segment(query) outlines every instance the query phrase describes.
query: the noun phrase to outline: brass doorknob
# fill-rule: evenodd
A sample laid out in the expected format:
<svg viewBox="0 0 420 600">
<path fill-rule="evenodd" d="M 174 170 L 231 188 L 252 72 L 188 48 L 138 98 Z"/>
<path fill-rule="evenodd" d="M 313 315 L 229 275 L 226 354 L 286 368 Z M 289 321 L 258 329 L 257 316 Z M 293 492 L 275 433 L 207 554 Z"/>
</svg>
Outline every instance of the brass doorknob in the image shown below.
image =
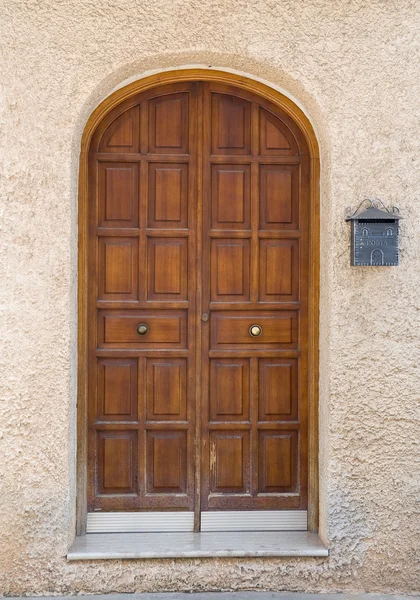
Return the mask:
<svg viewBox="0 0 420 600">
<path fill-rule="evenodd" d="M 137 327 L 137 332 L 140 333 L 138 334 L 143 336 L 146 335 L 148 333 L 149 329 L 148 325 L 144 323 L 140 323 Z"/>
<path fill-rule="evenodd" d="M 260 336 L 262 333 L 262 327 L 256 324 L 252 325 L 251 325 L 249 329 L 249 332 L 251 336 L 256 337 Z"/>
</svg>

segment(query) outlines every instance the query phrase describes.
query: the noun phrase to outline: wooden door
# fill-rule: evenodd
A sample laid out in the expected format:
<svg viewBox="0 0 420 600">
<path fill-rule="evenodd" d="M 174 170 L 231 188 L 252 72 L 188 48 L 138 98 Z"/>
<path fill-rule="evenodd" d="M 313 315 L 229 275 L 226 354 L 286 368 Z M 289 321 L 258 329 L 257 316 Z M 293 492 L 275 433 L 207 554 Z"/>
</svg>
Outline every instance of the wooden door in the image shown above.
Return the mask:
<svg viewBox="0 0 420 600">
<path fill-rule="evenodd" d="M 90 182 L 89 237 L 89 511 L 153 510 L 202 510 L 306 509 L 307 499 L 307 352 L 309 155 L 304 138 L 297 125 L 277 107 L 256 95 L 218 83 L 193 82 L 161 86 L 131 98 L 107 115 L 93 137 L 89 155 Z"/>
<path fill-rule="evenodd" d="M 132 99 L 108 116 L 93 138 L 90 155 L 91 197 L 90 226 L 90 310 L 89 491 L 88 510 L 192 509 L 194 501 L 194 471 L 196 296 L 196 256 L 197 84 L 167 86 Z"/>
<path fill-rule="evenodd" d="M 203 183 L 203 309 L 211 315 L 203 327 L 203 348 L 202 473 L 202 510 L 305 509 L 307 504 L 307 299 L 308 251 L 308 160 L 305 144 L 295 124 L 273 106 L 257 97 L 228 86 L 205 84 L 204 98 Z"/>
</svg>

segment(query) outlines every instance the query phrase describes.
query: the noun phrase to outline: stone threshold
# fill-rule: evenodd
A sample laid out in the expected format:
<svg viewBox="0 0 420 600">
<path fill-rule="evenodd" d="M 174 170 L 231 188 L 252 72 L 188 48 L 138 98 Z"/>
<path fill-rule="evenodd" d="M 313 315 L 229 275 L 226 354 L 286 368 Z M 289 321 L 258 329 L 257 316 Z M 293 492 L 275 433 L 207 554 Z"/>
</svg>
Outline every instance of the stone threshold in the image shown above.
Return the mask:
<svg viewBox="0 0 420 600">
<path fill-rule="evenodd" d="M 83 560 L 185 558 L 242 557 L 328 557 L 328 551 L 316 534 L 307 532 L 213 532 L 191 533 L 187 532 L 167 533 L 110 533 L 88 534 L 76 538 L 67 555 L 68 561 Z"/>
</svg>

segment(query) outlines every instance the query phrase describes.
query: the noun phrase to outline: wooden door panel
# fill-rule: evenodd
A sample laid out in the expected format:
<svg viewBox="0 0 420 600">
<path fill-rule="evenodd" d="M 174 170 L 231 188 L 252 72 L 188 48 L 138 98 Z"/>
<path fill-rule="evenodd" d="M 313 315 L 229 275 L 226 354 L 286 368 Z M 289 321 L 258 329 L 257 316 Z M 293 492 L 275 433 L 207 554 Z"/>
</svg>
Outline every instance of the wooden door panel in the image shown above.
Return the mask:
<svg viewBox="0 0 420 600">
<path fill-rule="evenodd" d="M 259 269 L 260 278 L 259 300 L 262 302 L 293 302 L 299 299 L 299 240 L 281 239 L 264 239 L 260 241 L 259 253 L 260 259 Z"/>
<path fill-rule="evenodd" d="M 110 123 L 105 131 L 100 142 L 100 152 L 107 153 L 136 153 L 139 149 L 139 135 L 140 131 L 139 122 L 139 106 L 136 106 L 124 112 Z"/>
<path fill-rule="evenodd" d="M 260 165 L 260 221 L 259 228 L 265 230 L 284 230 L 286 231 L 299 229 L 299 165 L 270 165 Z"/>
<path fill-rule="evenodd" d="M 297 313 L 288 311 L 276 312 L 257 311 L 247 312 L 220 311 L 212 314 L 211 348 L 223 350 L 236 348 L 245 345 L 252 348 L 269 349 L 274 346 L 291 347 L 296 345 L 297 337 Z M 254 324 L 261 327 L 262 333 L 257 337 L 251 336 L 250 329 Z"/>
<path fill-rule="evenodd" d="M 212 165 L 211 193 L 212 197 L 211 215 L 212 221 L 212 227 L 216 229 L 234 229 L 249 230 L 251 217 L 250 206 L 251 189 L 250 188 L 250 165 L 220 164 Z"/>
<path fill-rule="evenodd" d="M 98 311 L 98 348 L 142 348 L 151 349 L 174 348 L 186 348 L 187 340 L 187 311 L 128 311 L 116 310 L 112 311 Z M 146 335 L 138 335 L 137 326 L 143 323 L 150 329 Z"/>
<path fill-rule="evenodd" d="M 147 369 L 146 402 L 147 406 L 146 417 L 148 421 L 187 421 L 187 359 L 173 359 L 169 358 L 146 358 Z"/>
<path fill-rule="evenodd" d="M 211 247 L 211 300 L 220 302 L 233 300 L 238 301 L 249 301 L 250 297 L 250 240 L 246 239 L 234 240 L 236 239 L 213 239 Z"/>
<path fill-rule="evenodd" d="M 99 279 L 98 300 L 110 300 L 129 301 L 138 300 L 138 238 L 106 237 L 100 237 L 99 242 L 98 254 L 99 260 L 98 270 L 99 272 Z"/>
<path fill-rule="evenodd" d="M 259 494 L 268 493 L 289 493 L 296 490 L 297 452 L 297 432 L 293 432 L 259 431 L 259 438 L 258 446 L 259 458 Z"/>
<path fill-rule="evenodd" d="M 106 359 L 98 359 L 97 364 L 97 388 L 98 392 L 96 422 L 116 421 L 137 421 L 138 409 L 138 363 L 137 359 L 122 358 L 108 358 Z"/>
<path fill-rule="evenodd" d="M 171 431 L 160 430 L 158 431 L 148 431 L 146 436 L 147 458 L 145 469 L 147 481 L 147 494 L 160 494 L 164 493 L 177 494 L 186 494 L 187 490 L 187 431 Z"/>
<path fill-rule="evenodd" d="M 249 399 L 250 377 L 249 360 L 245 359 L 220 359 L 210 360 L 210 420 L 215 422 L 220 421 L 249 421 L 250 416 L 249 411 Z"/>
<path fill-rule="evenodd" d="M 148 218 L 148 228 L 160 228 L 177 229 L 187 228 L 188 224 L 188 182 L 189 176 L 187 163 L 149 163 L 149 170 Z"/>
<path fill-rule="evenodd" d="M 175 300 L 188 300 L 188 266 L 187 262 L 188 242 L 188 238 L 177 238 L 167 237 L 163 238 L 147 237 L 147 256 L 148 288 L 147 299 L 164 301 Z"/>
<path fill-rule="evenodd" d="M 139 225 L 139 165 L 136 163 L 120 162 L 98 162 L 98 187 L 97 191 L 98 199 L 98 226 L 110 228 L 137 228 Z"/>
<path fill-rule="evenodd" d="M 189 94 L 184 92 L 172 94 L 164 95 L 150 100 L 148 108 L 149 114 L 149 153 L 154 154 L 188 154 L 189 148 Z"/>
<path fill-rule="evenodd" d="M 258 359 L 259 366 L 258 383 L 258 397 L 259 421 L 275 421 L 298 420 L 298 359 L 290 358 L 279 358 L 270 358 Z"/>
<path fill-rule="evenodd" d="M 101 495 L 110 494 L 132 494 L 136 493 L 137 471 L 137 431 L 109 431 L 99 431 L 97 435 L 98 470 L 97 474 L 98 478 L 97 483 L 97 494 Z"/>
<path fill-rule="evenodd" d="M 260 107 L 259 110 L 259 154 L 262 156 L 279 156 L 298 155 L 299 151 L 293 134 L 284 121 L 270 111 Z"/>
<path fill-rule="evenodd" d="M 212 128 L 212 154 L 216 155 L 233 154 L 250 154 L 251 150 L 250 146 L 251 134 L 251 103 L 236 96 L 217 93 L 213 93 L 211 105 L 211 117 L 214 124 Z"/>
<path fill-rule="evenodd" d="M 249 493 L 250 485 L 249 444 L 249 432 L 231 431 L 212 431 L 210 439 L 210 493 L 222 494 L 244 494 Z"/>
</svg>

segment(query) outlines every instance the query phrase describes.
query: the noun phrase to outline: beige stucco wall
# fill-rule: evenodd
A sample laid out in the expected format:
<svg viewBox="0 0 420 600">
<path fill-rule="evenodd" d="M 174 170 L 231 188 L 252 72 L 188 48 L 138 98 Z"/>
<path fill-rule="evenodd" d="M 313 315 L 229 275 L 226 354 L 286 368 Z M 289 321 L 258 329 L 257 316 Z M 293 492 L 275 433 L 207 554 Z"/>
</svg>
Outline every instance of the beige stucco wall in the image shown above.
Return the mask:
<svg viewBox="0 0 420 600">
<path fill-rule="evenodd" d="M 415 503 L 419 498 L 419 304 L 420 282 L 419 111 L 420 14 L 418 0 L 205 0 L 122 0 L 9 0 L 1 3 L 0 214 L 0 343 L 0 594 L 26 594 L 162 590 L 252 589 L 327 591 L 339 590 L 413 592 L 420 589 L 419 556 L 419 521 Z M 78 152 L 83 128 L 92 110 L 114 88 L 145 73 L 185 65 L 226 68 L 260 79 L 282 90 L 303 107 L 317 131 L 321 153 L 321 343 L 320 446 L 321 532 L 330 544 L 330 559 L 270 560 L 200 560 L 69 563 L 64 558 L 75 527 L 77 207 Z M 343 219 L 346 206 L 355 206 L 364 196 L 377 196 L 402 210 L 401 266 L 394 268 L 350 268 L 348 226 Z"/>
</svg>

